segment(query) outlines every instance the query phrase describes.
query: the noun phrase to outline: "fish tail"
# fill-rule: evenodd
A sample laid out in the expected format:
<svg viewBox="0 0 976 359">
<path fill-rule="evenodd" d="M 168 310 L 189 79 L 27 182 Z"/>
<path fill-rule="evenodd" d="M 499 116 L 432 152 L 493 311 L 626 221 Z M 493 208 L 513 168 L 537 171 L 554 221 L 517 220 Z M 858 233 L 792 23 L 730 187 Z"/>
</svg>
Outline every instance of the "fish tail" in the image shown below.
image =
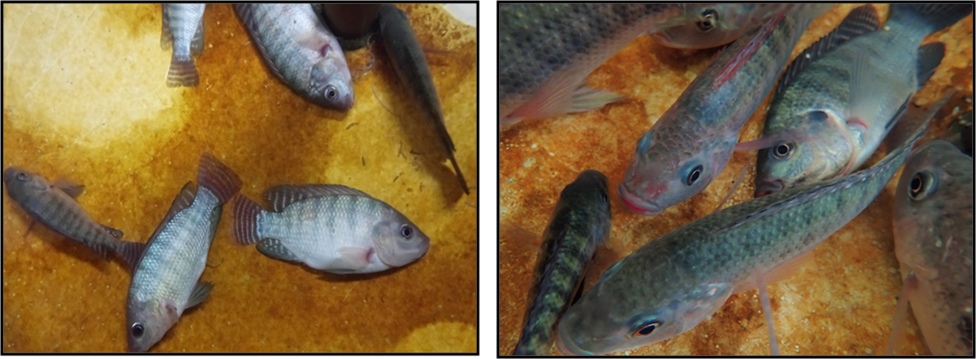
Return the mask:
<svg viewBox="0 0 976 359">
<path fill-rule="evenodd" d="M 911 3 L 899 3 L 895 4 L 891 4 L 890 13 L 890 22 L 913 24 L 917 26 L 924 26 L 929 34 L 939 31 L 954 24 L 967 16 L 972 12 L 973 7 L 972 3 L 956 4 Z"/>
<path fill-rule="evenodd" d="M 565 252 L 577 252 L 561 244 L 551 243 L 554 239 L 547 239 L 540 251 L 554 253 L 545 263 L 538 263 L 535 276 L 540 280 L 530 293 L 533 302 L 526 312 L 525 322 L 522 334 L 513 355 L 549 355 L 555 339 L 555 330 L 561 315 L 568 308 L 579 285 L 586 259 Z M 563 248 L 552 248 L 553 244 Z"/>
<path fill-rule="evenodd" d="M 191 87 L 199 84 L 199 77 L 197 69 L 192 58 L 188 56 L 184 57 L 177 56 L 175 50 L 174 52 L 167 77 L 167 87 Z"/>
<path fill-rule="evenodd" d="M 258 218 L 262 211 L 258 204 L 243 195 L 237 195 L 234 201 L 233 220 L 234 241 L 240 245 L 249 245 L 258 242 L 260 238 L 257 228 Z"/>
<path fill-rule="evenodd" d="M 208 152 L 204 152 L 201 156 L 198 171 L 198 180 L 200 187 L 206 188 L 214 194 L 218 199 L 219 204 L 225 203 L 239 191 L 242 185 L 240 178 L 234 171 L 219 161 Z"/>
<path fill-rule="evenodd" d="M 134 268 L 139 259 L 144 248 L 144 244 L 143 243 L 120 240 L 115 247 L 115 253 L 128 264 L 130 268 Z"/>
</svg>

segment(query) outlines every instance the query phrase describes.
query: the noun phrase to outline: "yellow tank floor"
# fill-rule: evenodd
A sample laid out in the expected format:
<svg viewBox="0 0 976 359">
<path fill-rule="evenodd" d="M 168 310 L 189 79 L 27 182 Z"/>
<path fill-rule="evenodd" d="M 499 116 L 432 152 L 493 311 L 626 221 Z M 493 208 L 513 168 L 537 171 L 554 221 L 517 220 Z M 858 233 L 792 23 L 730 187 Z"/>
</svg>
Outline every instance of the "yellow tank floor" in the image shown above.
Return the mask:
<svg viewBox="0 0 976 359">
<path fill-rule="evenodd" d="M 654 43 L 649 37 L 641 37 L 596 70 L 587 80 L 590 87 L 618 92 L 631 97 L 596 111 L 522 123 L 502 135 L 499 145 L 499 220 L 541 236 L 561 190 L 585 169 L 598 169 L 609 177 L 613 217 L 608 252 L 600 253 L 583 286 L 587 291 L 609 265 L 651 240 L 712 212 L 747 163 L 751 167 L 727 206 L 753 199 L 756 151 L 734 153 L 729 165 L 705 191 L 655 217 L 644 217 L 628 212 L 620 201 L 615 188 L 621 182 L 639 136 L 652 125 L 708 63 L 717 50 L 691 51 L 671 49 Z M 892 180 L 880 197 L 855 219 L 813 250 L 813 257 L 795 277 L 768 286 L 781 354 L 791 355 L 882 355 L 888 342 L 901 279 L 893 249 L 891 209 L 893 191 L 897 180 Z M 617 354 L 646 355 L 769 355 L 769 338 L 756 290 L 733 295 L 715 315 L 688 332 L 661 343 Z M 925 140 L 943 134 L 953 108 L 972 109 L 973 15 L 925 40 L 946 42 L 947 51 L 941 66 L 915 100 L 922 106 L 933 102 L 951 85 L 960 90 L 936 117 Z M 537 251 L 502 231 L 499 246 L 499 354 L 511 354 L 519 338 Z M 857 5 L 843 3 L 813 22 L 793 52 L 793 57 L 831 30 Z M 914 319 L 896 353 L 902 355 L 928 354 Z M 740 132 L 740 142 L 755 139 L 761 134 L 769 97 Z M 875 163 L 888 150 L 884 145 L 868 163 Z M 878 5 L 881 18 L 887 17 L 887 5 Z"/>
<path fill-rule="evenodd" d="M 3 5 L 3 167 L 18 165 L 52 180 L 63 176 L 88 187 L 78 200 L 97 221 L 124 231 L 126 239 L 145 243 L 185 182 L 196 181 L 197 160 L 207 150 L 237 172 L 244 182 L 242 193 L 257 200 L 264 188 L 281 183 L 334 183 L 352 186 L 388 203 L 412 219 L 431 239 L 430 251 L 421 260 L 402 269 L 380 274 L 352 276 L 323 275 L 304 267 L 270 259 L 251 248 L 231 244 L 230 212 L 225 209 L 202 278 L 216 284 L 209 298 L 197 308 L 188 311 L 151 352 L 474 352 L 476 348 L 477 258 L 476 29 L 456 21 L 439 5 L 404 5 L 423 45 L 432 50 L 428 58 L 459 164 L 473 192 L 464 195 L 435 138 L 402 88 L 379 41 L 370 48 L 345 53 L 353 73 L 356 104 L 348 114 L 327 110 L 303 100 L 270 73 L 229 4 L 208 4 L 205 15 L 205 50 L 195 60 L 202 78 L 199 87 L 171 89 L 164 84 L 172 52 L 160 49 L 161 5 Z M 3 352 L 118 352 L 126 350 L 125 305 L 130 275 L 118 260 L 105 261 L 86 248 L 37 224 L 28 234 L 27 214 L 3 195 Z"/>
</svg>

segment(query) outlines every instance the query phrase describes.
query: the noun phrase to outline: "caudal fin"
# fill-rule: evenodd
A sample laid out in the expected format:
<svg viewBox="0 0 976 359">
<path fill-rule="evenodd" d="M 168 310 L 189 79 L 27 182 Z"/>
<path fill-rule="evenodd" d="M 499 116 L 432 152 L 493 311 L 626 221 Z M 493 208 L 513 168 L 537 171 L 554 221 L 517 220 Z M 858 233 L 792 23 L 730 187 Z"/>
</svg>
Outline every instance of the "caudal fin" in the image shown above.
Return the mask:
<svg viewBox="0 0 976 359">
<path fill-rule="evenodd" d="M 174 53 L 167 76 L 167 87 L 191 87 L 199 84 L 199 75 L 193 60 L 191 57 L 179 58 Z"/>
<path fill-rule="evenodd" d="M 223 204 L 233 197 L 240 189 L 242 185 L 241 180 L 235 172 L 205 151 L 201 156 L 198 171 L 198 177 L 199 187 L 206 188 L 218 198 L 219 204 Z"/>
<path fill-rule="evenodd" d="M 233 221 L 234 242 L 240 245 L 249 245 L 258 242 L 260 238 L 257 229 L 257 224 L 258 216 L 261 214 L 262 210 L 259 206 L 244 195 L 237 195 L 234 200 Z"/>
</svg>

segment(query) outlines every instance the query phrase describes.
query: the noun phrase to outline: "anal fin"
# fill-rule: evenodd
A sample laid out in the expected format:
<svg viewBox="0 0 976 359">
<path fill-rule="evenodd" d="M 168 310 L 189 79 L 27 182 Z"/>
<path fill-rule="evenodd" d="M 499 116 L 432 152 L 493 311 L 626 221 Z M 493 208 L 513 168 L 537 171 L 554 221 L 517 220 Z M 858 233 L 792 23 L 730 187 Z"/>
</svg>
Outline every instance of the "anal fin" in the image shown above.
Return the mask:
<svg viewBox="0 0 976 359">
<path fill-rule="evenodd" d="M 202 53 L 204 46 L 204 23 L 202 15 L 190 44 L 191 55 L 198 55 Z"/>
<path fill-rule="evenodd" d="M 573 92 L 570 109 L 567 112 L 580 112 L 597 110 L 609 103 L 618 101 L 627 97 L 610 91 L 590 88 L 582 85 Z"/>
<path fill-rule="evenodd" d="M 938 42 L 922 45 L 918 50 L 918 60 L 916 73 L 918 88 L 921 89 L 927 82 L 935 72 L 937 68 L 940 64 L 945 54 L 945 44 Z"/>
<path fill-rule="evenodd" d="M 262 254 L 270 258 L 286 261 L 295 262 L 302 262 L 299 258 L 286 247 L 282 244 L 280 240 L 272 238 L 267 238 L 258 242 L 256 249 Z"/>
</svg>

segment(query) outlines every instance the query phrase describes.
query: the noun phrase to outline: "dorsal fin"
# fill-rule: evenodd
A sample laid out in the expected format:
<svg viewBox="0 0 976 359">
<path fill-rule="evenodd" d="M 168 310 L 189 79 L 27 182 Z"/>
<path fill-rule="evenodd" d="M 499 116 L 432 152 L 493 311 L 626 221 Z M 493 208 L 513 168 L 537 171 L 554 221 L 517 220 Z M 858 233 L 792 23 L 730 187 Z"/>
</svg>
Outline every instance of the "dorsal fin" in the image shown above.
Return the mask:
<svg viewBox="0 0 976 359">
<path fill-rule="evenodd" d="M 341 185 L 329 184 L 320 185 L 316 184 L 313 185 L 281 185 L 270 187 L 263 193 L 266 200 L 272 207 L 274 212 L 279 212 L 289 205 L 296 202 L 311 198 L 315 198 L 340 195 L 359 196 L 374 198 L 361 191 Z"/>
<path fill-rule="evenodd" d="M 839 26 L 803 51 L 794 60 L 785 70 L 777 86 L 776 93 L 778 94 L 789 85 L 790 81 L 808 65 L 818 58 L 852 38 L 877 30 L 881 24 L 877 12 L 871 5 L 864 5 L 851 11 Z"/>
<path fill-rule="evenodd" d="M 186 183 L 173 201 L 169 210 L 147 242 L 145 246 L 147 247 L 151 246 L 162 230 L 164 229 L 177 213 L 191 206 L 195 198 L 196 192 L 196 186 L 195 186 L 192 181 Z"/>
</svg>

